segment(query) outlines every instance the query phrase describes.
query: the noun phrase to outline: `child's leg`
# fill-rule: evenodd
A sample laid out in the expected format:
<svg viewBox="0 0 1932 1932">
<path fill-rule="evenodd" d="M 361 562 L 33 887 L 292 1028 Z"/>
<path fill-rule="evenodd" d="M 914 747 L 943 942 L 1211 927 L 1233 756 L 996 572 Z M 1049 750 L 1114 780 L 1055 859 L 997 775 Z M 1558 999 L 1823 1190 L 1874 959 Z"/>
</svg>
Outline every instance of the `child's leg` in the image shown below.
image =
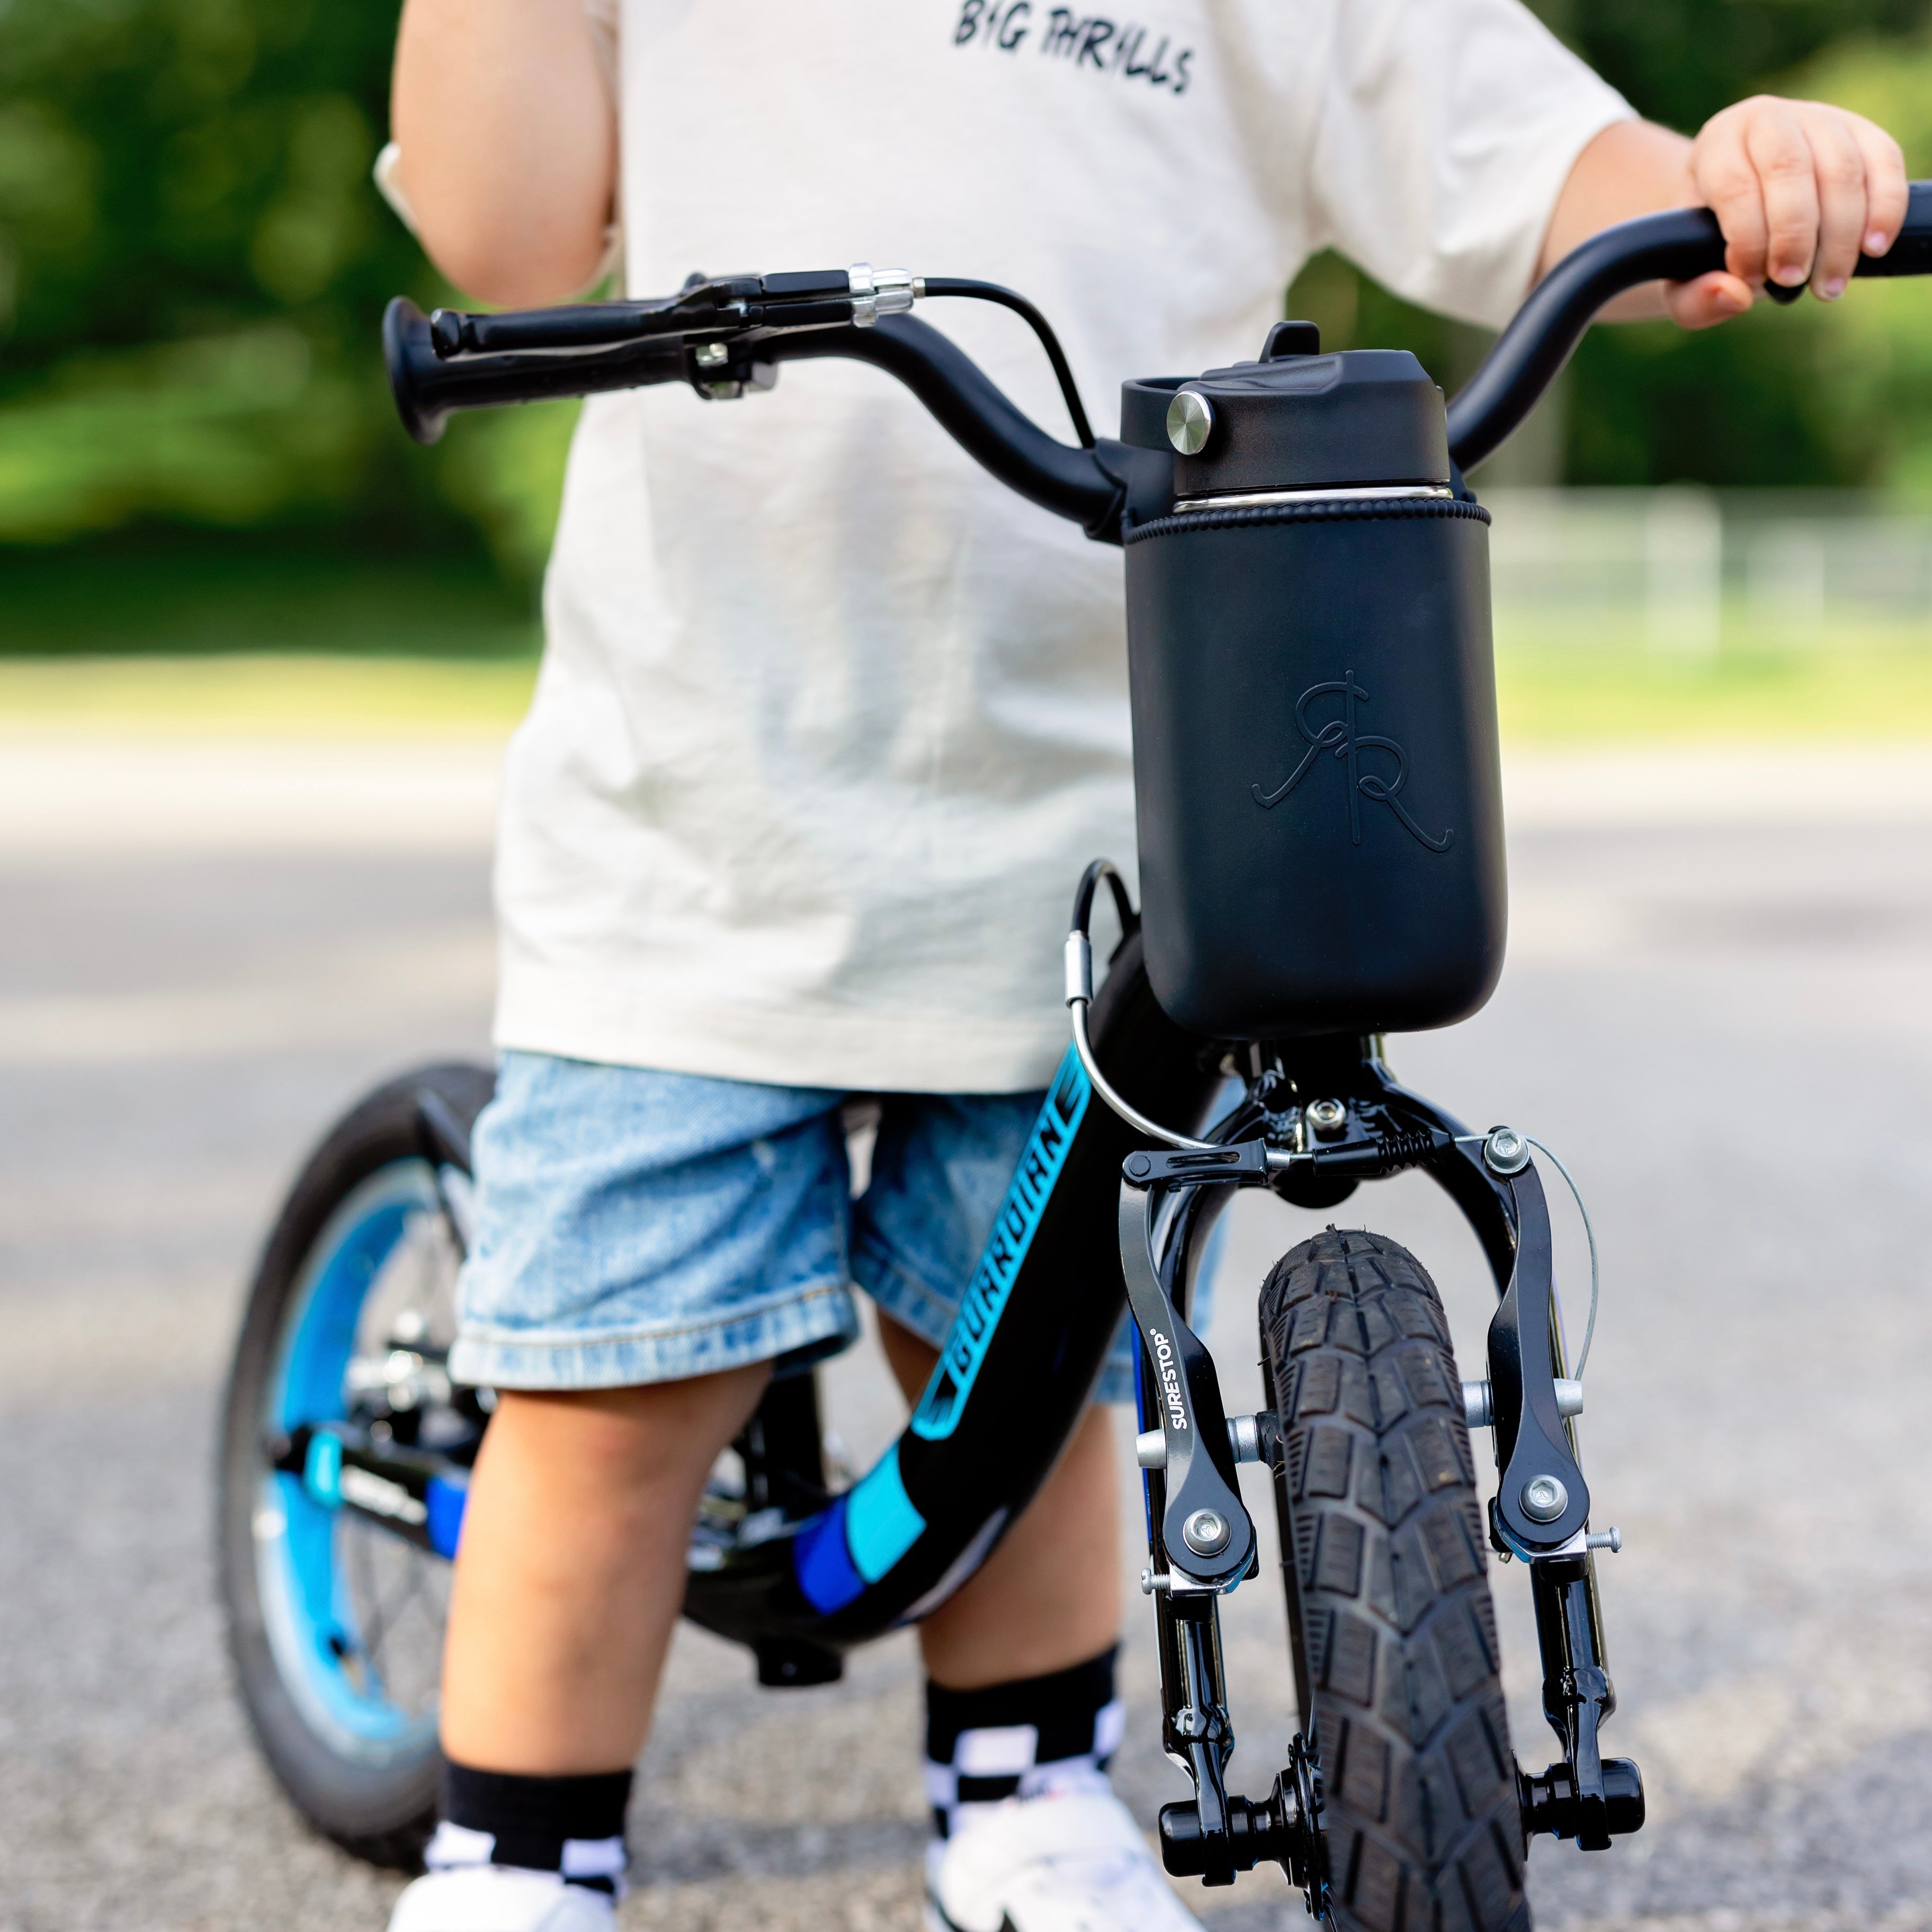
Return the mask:
<svg viewBox="0 0 1932 1932">
<path fill-rule="evenodd" d="M 1028 1510 L 974 1577 L 919 1627 L 926 1669 L 933 1681 L 950 1689 L 968 1689 L 1046 1676 L 1094 1658 L 1117 1642 L 1120 1624 L 1118 1473 L 1112 1415 L 1106 1406 L 1094 1406 Z M 880 1328 L 889 1362 L 909 1402 L 916 1402 L 938 1358 L 938 1351 L 887 1316 Z"/>
<path fill-rule="evenodd" d="M 447 1624 L 442 1728 L 444 1751 L 454 1762 L 496 1772 L 550 1776 L 628 1769 L 646 1736 L 659 1673 L 682 1600 L 689 1526 L 713 1460 L 742 1426 L 764 1387 L 769 1365 L 760 1364 L 692 1380 L 572 1394 L 504 1393 L 485 1438 L 470 1492 Z"/>
<path fill-rule="evenodd" d="M 1200 1932 L 1150 1852 L 1138 1825 L 1113 1791 L 1106 1772 L 1125 1725 L 1114 1670 L 1120 1618 L 1119 1484 L 1114 1425 L 1103 1404 L 1130 1393 L 1136 1364 L 1118 1341 L 1096 1383 L 1097 1396 L 1045 1484 L 979 1571 L 920 1626 L 928 1676 L 925 1780 L 935 1830 L 927 1858 L 928 1928 L 940 1932 Z M 886 1354 L 909 1401 L 916 1401 L 1037 1114 L 1037 1096 L 890 1096 L 884 1102 L 868 1189 L 855 1211 L 854 1274 L 879 1306 Z"/>
<path fill-rule="evenodd" d="M 425 1856 L 430 1871 L 402 1894 L 392 1932 L 609 1932 L 623 1869 L 625 1805 L 686 1583 L 689 1526 L 712 1462 L 752 1410 L 775 1359 L 835 1349 L 858 1325 L 846 1283 L 849 1181 L 837 1096 L 511 1052 L 476 1132 L 476 1227 L 462 1278 L 453 1376 L 499 1394 L 470 1488 L 446 1630 L 442 1740 L 449 1763 L 440 1826 Z"/>
<path fill-rule="evenodd" d="M 1113 1666 L 1120 1622 L 1118 1480 L 1112 1418 L 1104 1406 L 1091 1408 L 1041 1490 L 980 1570 L 920 1628 L 928 1681 L 926 1782 L 936 1832 L 927 1856 L 928 1932 L 1201 1932 L 1150 1856 L 1137 1825 L 1113 1792 L 1106 1771 L 1124 1729 Z M 916 1400 L 938 1352 L 890 1318 L 881 1316 L 886 1354 L 910 1402 Z"/>
</svg>

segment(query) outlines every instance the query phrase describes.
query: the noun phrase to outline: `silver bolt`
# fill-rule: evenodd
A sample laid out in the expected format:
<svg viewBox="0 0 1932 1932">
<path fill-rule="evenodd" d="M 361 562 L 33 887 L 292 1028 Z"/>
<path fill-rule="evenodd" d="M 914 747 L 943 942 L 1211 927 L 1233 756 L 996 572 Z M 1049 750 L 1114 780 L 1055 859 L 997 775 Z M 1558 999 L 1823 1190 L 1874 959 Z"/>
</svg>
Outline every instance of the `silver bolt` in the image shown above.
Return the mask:
<svg viewBox="0 0 1932 1932">
<path fill-rule="evenodd" d="M 1136 1438 L 1136 1463 L 1143 1468 L 1162 1468 L 1166 1467 L 1166 1456 L 1165 1436 L 1162 1430 L 1157 1429 L 1138 1433 Z"/>
<path fill-rule="evenodd" d="M 1492 1129 L 1483 1143 L 1484 1160 L 1492 1172 L 1508 1177 L 1521 1172 L 1530 1163 L 1530 1149 L 1525 1137 L 1512 1128 L 1504 1126 Z"/>
<path fill-rule="evenodd" d="M 1310 1103 L 1305 1112 L 1310 1124 L 1318 1138 L 1330 1138 L 1339 1135 L 1346 1126 L 1346 1110 L 1342 1102 L 1334 1099 L 1323 1099 Z"/>
<path fill-rule="evenodd" d="M 1592 1550 L 1607 1550 L 1612 1553 L 1619 1553 L 1622 1547 L 1621 1532 L 1618 1528 L 1613 1526 L 1606 1532 L 1591 1532 L 1586 1538 L 1586 1547 Z"/>
<path fill-rule="evenodd" d="M 729 352 L 726 345 L 722 342 L 710 341 L 699 344 L 695 351 L 695 361 L 700 368 L 715 368 L 725 364 L 729 360 Z"/>
<path fill-rule="evenodd" d="M 1183 1539 L 1190 1550 L 1199 1556 L 1213 1556 L 1226 1547 L 1231 1538 L 1231 1528 L 1227 1520 L 1216 1510 L 1205 1508 L 1196 1510 L 1186 1519 L 1183 1528 Z"/>
<path fill-rule="evenodd" d="M 1173 448 L 1183 455 L 1194 456 L 1202 453 L 1213 433 L 1215 419 L 1212 406 L 1206 397 L 1197 392 L 1184 389 L 1177 393 L 1168 407 L 1166 420 L 1168 437 Z"/>
<path fill-rule="evenodd" d="M 1486 1379 L 1462 1382 L 1461 1388 L 1466 1425 L 1472 1430 L 1494 1425 L 1493 1390 L 1491 1383 Z M 1580 1381 L 1558 1377 L 1553 1382 L 1558 1414 L 1568 1418 L 1583 1412 L 1583 1385 Z"/>
<path fill-rule="evenodd" d="M 1553 1475 L 1544 1474 L 1533 1477 L 1525 1484 L 1520 1494 L 1520 1503 L 1525 1514 L 1538 1522 L 1550 1522 L 1561 1517 L 1568 1507 L 1569 1500 L 1566 1486 Z"/>
</svg>

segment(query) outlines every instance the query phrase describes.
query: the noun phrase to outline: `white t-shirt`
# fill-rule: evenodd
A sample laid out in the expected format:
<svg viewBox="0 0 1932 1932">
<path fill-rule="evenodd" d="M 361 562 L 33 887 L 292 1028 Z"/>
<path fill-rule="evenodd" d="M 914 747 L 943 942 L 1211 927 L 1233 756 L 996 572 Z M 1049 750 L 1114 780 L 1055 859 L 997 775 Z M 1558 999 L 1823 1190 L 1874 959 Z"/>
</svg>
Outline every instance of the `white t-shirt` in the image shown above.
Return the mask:
<svg viewBox="0 0 1932 1932">
<path fill-rule="evenodd" d="M 576 433 L 545 598 L 548 646 L 532 709 L 509 751 L 496 880 L 502 932 L 499 1043 L 591 1060 L 840 1090 L 1001 1091 L 1043 1084 L 1065 1043 L 1058 958 L 1075 880 L 1091 857 L 1133 857 L 1120 554 L 1010 494 L 979 469 L 889 376 L 856 364 L 788 365 L 775 392 L 718 404 L 675 387 L 592 398 Z M 1331 244 L 1405 296 L 1468 320 L 1500 323 L 1526 292 L 1552 205 L 1578 152 L 1628 107 L 1512 0 L 1136 0 L 1131 18 L 1024 0 L 848 0 L 836 9 L 717 0 L 621 0 L 617 35 L 626 281 L 636 296 L 671 292 L 687 274 L 842 268 L 855 261 L 1004 282 L 1034 298 L 1058 330 L 1099 432 L 1112 433 L 1124 378 L 1188 373 L 1255 355 L 1300 264 Z M 1016 317 L 956 301 L 921 305 L 1040 422 L 1071 439 L 1046 359 Z"/>
</svg>

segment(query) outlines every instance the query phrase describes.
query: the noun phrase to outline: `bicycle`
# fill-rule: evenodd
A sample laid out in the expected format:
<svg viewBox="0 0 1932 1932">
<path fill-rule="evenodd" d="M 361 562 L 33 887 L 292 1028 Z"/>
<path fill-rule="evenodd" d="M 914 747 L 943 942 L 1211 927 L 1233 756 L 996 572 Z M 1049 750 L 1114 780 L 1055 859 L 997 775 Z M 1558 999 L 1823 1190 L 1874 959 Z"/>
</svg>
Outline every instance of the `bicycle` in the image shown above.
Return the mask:
<svg viewBox="0 0 1932 1932">
<path fill-rule="evenodd" d="M 697 1520 L 685 1612 L 752 1650 L 762 1684 L 836 1679 L 845 1650 L 925 1615 L 971 1575 L 1041 1482 L 1082 1412 L 1125 1302 L 1142 1339 L 1139 1435 L 1166 1748 L 1195 1789 L 1159 1818 L 1166 1869 L 1215 1886 L 1274 1862 L 1336 1928 L 1522 1928 L 1528 1840 L 1546 1833 L 1598 1850 L 1643 1823 L 1641 1773 L 1600 1744 L 1616 1698 L 1606 1666 L 1594 1559 L 1618 1535 L 1594 1531 L 1575 1431 L 1590 1334 L 1570 1374 L 1535 1143 L 1508 1126 L 1477 1134 L 1390 1075 L 1382 1034 L 1467 1017 L 1502 970 L 1503 879 L 1483 512 L 1462 476 L 1520 423 L 1601 306 L 1623 289 L 1722 266 L 1715 219 L 1695 210 L 1646 218 L 1596 236 L 1550 273 L 1447 410 L 1413 358 L 1373 350 L 1324 356 L 1310 324 L 1278 323 L 1256 363 L 1125 386 L 1120 440 L 1096 439 L 1052 330 L 1024 298 L 988 284 L 878 270 L 692 279 L 676 297 L 485 316 L 390 305 L 385 349 L 403 422 L 428 442 L 454 410 L 680 380 L 716 400 L 769 386 L 784 362 L 848 356 L 895 375 L 995 478 L 1126 553 L 1142 908 L 1105 861 L 1079 881 L 1066 961 L 1072 1036 L 931 1381 L 896 1443 L 849 1488 L 829 1487 L 813 1376 L 775 1378 Z M 370 1095 L 323 1139 L 281 1209 L 256 1276 L 226 1394 L 220 1478 L 220 1566 L 237 1677 L 260 1746 L 295 1804 L 318 1828 L 371 1858 L 406 1862 L 433 1820 L 442 1582 L 493 1395 L 450 1381 L 453 1276 L 471 1228 L 470 1130 L 492 1088 L 484 1068 L 430 1066 Z M 1476 1232 L 1499 1292 L 1484 1379 L 1461 1379 L 1435 1287 L 1415 1258 L 1380 1236 L 1329 1229 L 1284 1256 L 1259 1290 L 1264 1408 L 1227 1417 L 1213 1360 L 1186 1318 L 1205 1239 L 1235 1189 L 1268 1188 L 1310 1208 L 1409 1168 L 1441 1184 Z M 1238 1466 L 1272 1471 L 1300 1732 L 1264 1796 L 1227 1790 L 1233 1735 L 1217 1630 L 1220 1596 L 1258 1570 Z M 997 301 L 1026 318 L 1053 364 L 1078 442 L 1066 445 L 1027 419 L 958 349 L 908 311 L 939 296 Z M 1517 1766 L 1501 1695 L 1488 1555 L 1528 1569 L 1558 1760 L 1540 1773 Z M 1932 183 L 1916 184 L 1894 248 L 1860 274 L 1932 274 Z M 1091 927 L 1104 886 L 1124 935 L 1096 988 Z M 1498 1489 L 1480 1510 L 1471 1432 L 1492 1430 Z M 1240 1098 L 1202 1126 L 1230 1080 Z"/>
</svg>

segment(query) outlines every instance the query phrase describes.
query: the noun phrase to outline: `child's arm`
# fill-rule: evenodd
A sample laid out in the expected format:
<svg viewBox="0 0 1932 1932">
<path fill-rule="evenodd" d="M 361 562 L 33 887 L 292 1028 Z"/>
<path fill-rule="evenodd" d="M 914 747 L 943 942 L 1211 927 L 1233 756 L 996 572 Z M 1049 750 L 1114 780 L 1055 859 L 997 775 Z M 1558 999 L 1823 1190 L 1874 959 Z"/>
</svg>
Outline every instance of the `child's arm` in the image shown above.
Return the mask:
<svg viewBox="0 0 1932 1932">
<path fill-rule="evenodd" d="M 1672 206 L 1709 206 L 1718 215 L 1727 243 L 1727 271 L 1634 292 L 1611 307 L 1610 315 L 1628 318 L 1668 314 L 1686 328 L 1704 328 L 1744 311 L 1767 280 L 1794 289 L 1809 280 L 1815 294 L 1828 301 L 1840 295 L 1860 252 L 1881 255 L 1892 246 L 1906 212 L 1906 175 L 1898 142 L 1864 117 L 1828 105 L 1760 96 L 1734 105 L 1708 122 L 1694 142 L 1654 124 L 1628 120 L 1606 127 L 1582 150 L 1565 182 L 1545 238 L 1539 274 L 1589 236 L 1626 218 Z"/>
<path fill-rule="evenodd" d="M 564 299 L 590 281 L 604 254 L 615 182 L 617 132 L 614 105 L 598 67 L 582 0 L 406 0 L 392 88 L 392 129 L 400 150 L 400 182 L 424 248 L 443 274 L 473 297 L 508 307 L 540 305 Z"/>
</svg>

